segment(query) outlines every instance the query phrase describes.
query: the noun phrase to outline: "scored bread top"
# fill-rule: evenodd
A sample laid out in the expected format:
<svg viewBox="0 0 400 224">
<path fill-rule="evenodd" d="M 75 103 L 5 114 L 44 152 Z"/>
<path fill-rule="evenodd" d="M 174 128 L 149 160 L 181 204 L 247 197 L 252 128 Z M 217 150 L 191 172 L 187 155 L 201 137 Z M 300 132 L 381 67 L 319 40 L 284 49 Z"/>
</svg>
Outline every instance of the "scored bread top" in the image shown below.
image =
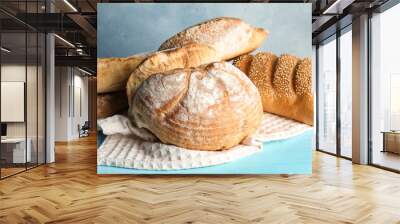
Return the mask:
<svg viewBox="0 0 400 224">
<path fill-rule="evenodd" d="M 183 68 L 188 68 L 195 67 L 213 62 L 219 61 L 222 59 L 217 56 L 214 48 L 207 45 L 199 44 L 189 44 L 181 48 L 176 48 L 163 51 L 156 52 L 147 57 L 137 68 L 133 71 L 128 80 L 126 89 L 127 93 L 128 99 L 129 104 L 131 104 L 132 97 L 139 86 L 143 81 L 153 74 L 160 74 L 174 69 Z"/>
<path fill-rule="evenodd" d="M 218 17 L 190 27 L 178 33 L 167 40 L 160 46 L 159 50 L 171 49 L 172 48 L 181 47 L 187 44 L 196 43 L 206 44 L 215 48 L 219 56 L 224 60 L 228 60 L 238 56 L 252 51 L 259 47 L 267 36 L 267 31 L 261 28 L 255 28 L 238 18 L 224 17 Z"/>
<path fill-rule="evenodd" d="M 163 142 L 191 149 L 202 150 L 215 150 L 226 149 L 236 145 L 249 135 L 254 132 L 260 123 L 262 115 L 262 106 L 259 92 L 252 82 L 238 69 L 226 62 L 219 62 L 197 68 L 172 70 L 164 74 L 156 74 L 149 77 L 138 89 L 133 99 L 130 114 L 137 126 L 146 128 L 152 132 Z"/>
</svg>

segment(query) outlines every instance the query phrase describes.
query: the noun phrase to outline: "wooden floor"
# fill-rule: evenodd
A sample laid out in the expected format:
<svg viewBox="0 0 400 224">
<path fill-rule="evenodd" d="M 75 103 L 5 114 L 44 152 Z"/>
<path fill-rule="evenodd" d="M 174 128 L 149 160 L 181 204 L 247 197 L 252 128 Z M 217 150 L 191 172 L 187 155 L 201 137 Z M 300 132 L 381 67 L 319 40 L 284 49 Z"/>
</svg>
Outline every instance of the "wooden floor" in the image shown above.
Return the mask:
<svg viewBox="0 0 400 224">
<path fill-rule="evenodd" d="M 80 141 L 67 144 L 57 144 L 56 163 L 40 167 L 0 181 L 0 223 L 160 223 L 371 223 L 400 223 L 400 175 L 372 167 L 353 165 L 347 160 L 340 159 L 321 153 L 314 153 L 314 173 L 310 175 L 276 176 L 272 175 L 250 176 L 122 176 L 100 176 L 96 174 L 96 154 L 95 137 L 90 137 Z"/>
<path fill-rule="evenodd" d="M 396 170 L 400 170 L 400 154 L 397 154 L 389 152 L 382 152 L 379 150 L 374 150 L 373 155 L 373 160 L 374 164 L 380 165 L 382 166 L 391 168 Z"/>
<path fill-rule="evenodd" d="M 18 167 L 2 167 L 1 170 L 1 178 L 4 178 L 9 176 L 14 175 L 18 173 L 23 172 L 27 169 L 31 169 L 37 166 L 37 164 L 35 163 L 27 163 L 27 167 L 25 167 L 25 164 L 18 164 Z"/>
<path fill-rule="evenodd" d="M 21 172 L 26 170 L 25 167 L 21 168 L 3 168 L 5 167 L 1 168 L 1 176 L 2 178 L 5 177 Z"/>
</svg>

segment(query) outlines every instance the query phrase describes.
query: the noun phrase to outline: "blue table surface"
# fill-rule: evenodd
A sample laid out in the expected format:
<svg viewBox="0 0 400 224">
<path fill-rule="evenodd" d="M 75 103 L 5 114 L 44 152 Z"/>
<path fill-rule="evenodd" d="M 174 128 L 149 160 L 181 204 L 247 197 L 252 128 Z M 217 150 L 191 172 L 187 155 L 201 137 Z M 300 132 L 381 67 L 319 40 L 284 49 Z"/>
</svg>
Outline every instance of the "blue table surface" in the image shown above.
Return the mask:
<svg viewBox="0 0 400 224">
<path fill-rule="evenodd" d="M 293 138 L 264 143 L 262 151 L 229 163 L 207 167 L 182 170 L 164 171 L 156 171 L 135 169 L 104 166 L 97 166 L 97 173 L 100 174 L 312 174 L 312 141 L 313 131 L 310 130 Z M 104 140 L 104 136 L 98 136 L 98 146 Z"/>
</svg>

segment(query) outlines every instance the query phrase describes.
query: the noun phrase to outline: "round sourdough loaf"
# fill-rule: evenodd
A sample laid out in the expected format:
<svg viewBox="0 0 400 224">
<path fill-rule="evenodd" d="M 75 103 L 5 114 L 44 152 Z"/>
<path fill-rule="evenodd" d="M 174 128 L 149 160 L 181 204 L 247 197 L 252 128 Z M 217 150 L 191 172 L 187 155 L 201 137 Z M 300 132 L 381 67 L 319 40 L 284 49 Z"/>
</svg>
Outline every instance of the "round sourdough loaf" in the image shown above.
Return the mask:
<svg viewBox="0 0 400 224">
<path fill-rule="evenodd" d="M 260 94 L 257 89 L 244 73 L 229 63 L 223 62 L 219 62 L 194 68 L 172 70 L 162 74 L 155 74 L 151 76 L 142 83 L 134 95 L 129 113 L 136 125 L 148 129 L 158 137 L 162 142 L 196 150 L 220 150 L 227 149 L 236 145 L 256 130 L 261 121 L 263 112 Z"/>
</svg>

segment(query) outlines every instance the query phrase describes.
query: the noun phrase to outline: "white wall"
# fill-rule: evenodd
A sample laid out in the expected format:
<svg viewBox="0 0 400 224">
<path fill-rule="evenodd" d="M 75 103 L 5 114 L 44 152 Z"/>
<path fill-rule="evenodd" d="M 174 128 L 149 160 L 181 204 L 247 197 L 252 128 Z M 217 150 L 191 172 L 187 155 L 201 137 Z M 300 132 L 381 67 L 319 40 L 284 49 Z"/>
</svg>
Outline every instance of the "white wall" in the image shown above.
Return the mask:
<svg viewBox="0 0 400 224">
<path fill-rule="evenodd" d="M 29 66 L 25 67 L 25 65 L 15 64 L 5 64 L 1 66 L 1 81 L 11 81 L 26 82 L 25 78 L 26 72 L 26 68 L 29 75 L 28 78 L 28 83 L 29 87 L 35 86 L 35 88 L 27 88 L 27 103 L 27 107 L 28 133 L 28 138 L 30 133 L 34 132 L 29 130 L 33 129 L 36 136 L 36 122 L 37 118 L 36 111 L 37 101 L 36 96 L 36 80 L 30 78 L 30 74 L 36 74 L 36 66 Z M 8 137 L 25 137 L 25 122 L 7 122 L 7 133 Z M 7 110 L 7 108 L 1 108 L 1 110 Z"/>
<path fill-rule="evenodd" d="M 69 90 L 69 80 L 70 78 L 68 74 L 69 69 L 66 67 L 56 67 L 55 70 L 55 141 L 68 141 L 69 124 L 68 126 L 69 108 L 69 102 L 68 104 L 69 96 L 68 97 Z"/>
<path fill-rule="evenodd" d="M 81 123 L 82 124 L 86 121 L 88 121 L 88 80 L 87 76 L 81 76 L 82 73 L 78 73 L 81 75 L 75 75 L 74 79 L 74 83 L 75 87 L 80 88 L 81 92 L 81 106 L 82 114 L 79 116 L 74 116 L 77 118 L 77 122 Z M 78 112 L 80 111 L 76 111 L 76 115 Z"/>
<path fill-rule="evenodd" d="M 24 65 L 14 64 L 9 64 L 7 65 L 2 65 L 1 68 L 1 81 L 18 81 L 25 82 L 25 63 Z M 25 122 L 10 122 L 12 123 L 7 123 L 7 136 L 10 137 L 25 137 Z M 1 110 L 5 110 L 8 108 L 1 108 Z"/>
<path fill-rule="evenodd" d="M 88 119 L 88 78 L 84 76 L 80 71 L 75 68 L 69 67 L 56 67 L 56 75 L 55 108 L 55 124 L 56 126 L 55 141 L 67 141 L 79 138 L 78 125 L 83 125 Z"/>
</svg>

